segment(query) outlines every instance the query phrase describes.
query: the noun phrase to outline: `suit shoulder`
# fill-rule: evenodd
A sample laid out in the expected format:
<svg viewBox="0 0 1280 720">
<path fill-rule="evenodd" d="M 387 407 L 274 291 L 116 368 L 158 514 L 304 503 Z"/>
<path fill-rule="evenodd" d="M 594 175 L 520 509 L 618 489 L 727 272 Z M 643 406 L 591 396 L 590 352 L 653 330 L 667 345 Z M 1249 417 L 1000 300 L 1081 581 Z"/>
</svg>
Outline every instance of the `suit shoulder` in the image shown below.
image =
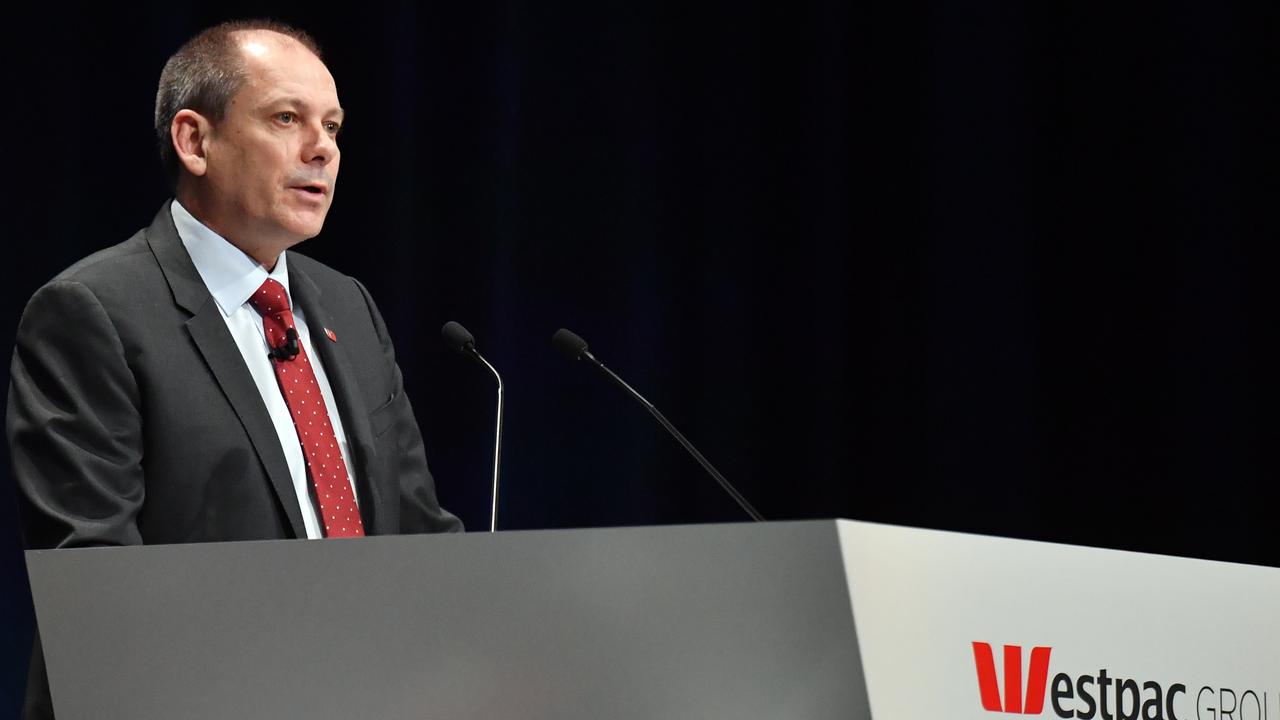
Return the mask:
<svg viewBox="0 0 1280 720">
<path fill-rule="evenodd" d="M 148 267 L 156 267 L 155 261 L 147 245 L 145 238 L 145 230 L 140 230 L 122 243 L 98 251 L 76 262 L 55 276 L 49 283 L 64 281 L 76 282 L 93 288 L 108 287 L 118 283 L 123 279 L 136 278 L 139 270 Z"/>
<path fill-rule="evenodd" d="M 148 230 L 140 230 L 124 242 L 98 251 L 76 262 L 36 289 L 24 308 L 23 317 L 42 308 L 60 308 L 62 312 L 69 313 L 89 302 L 100 306 L 108 316 L 117 321 L 155 312 L 169 292 L 164 273 L 148 241 Z"/>
<path fill-rule="evenodd" d="M 288 263 L 291 269 L 295 269 L 305 275 L 320 288 L 325 291 L 358 292 L 359 283 L 355 278 L 301 253 L 291 250 L 288 253 Z"/>
</svg>

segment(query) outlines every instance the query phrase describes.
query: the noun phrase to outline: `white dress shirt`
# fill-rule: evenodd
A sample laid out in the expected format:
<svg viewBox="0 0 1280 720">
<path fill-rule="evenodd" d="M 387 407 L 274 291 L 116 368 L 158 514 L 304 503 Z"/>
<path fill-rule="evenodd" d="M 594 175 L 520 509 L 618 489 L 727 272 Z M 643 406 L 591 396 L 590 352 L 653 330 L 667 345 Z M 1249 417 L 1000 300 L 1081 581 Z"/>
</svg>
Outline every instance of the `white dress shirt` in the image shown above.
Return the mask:
<svg viewBox="0 0 1280 720">
<path fill-rule="evenodd" d="M 308 538 L 316 539 L 324 536 L 307 474 L 304 454 L 288 407 L 281 392 L 273 366 L 267 354 L 269 349 L 261 316 L 247 301 L 270 276 L 289 290 L 286 253 L 282 252 L 273 270 L 269 273 L 263 266 L 197 220 L 176 199 L 171 205 L 171 213 L 179 235 L 197 270 L 219 308 L 229 331 L 236 343 L 267 409 L 277 434 L 292 480 Z M 306 319 L 289 294 L 296 330 L 314 371 L 352 486 L 352 496 L 359 502 L 355 489 L 354 471 L 341 418 L 322 364 L 312 345 Z"/>
</svg>

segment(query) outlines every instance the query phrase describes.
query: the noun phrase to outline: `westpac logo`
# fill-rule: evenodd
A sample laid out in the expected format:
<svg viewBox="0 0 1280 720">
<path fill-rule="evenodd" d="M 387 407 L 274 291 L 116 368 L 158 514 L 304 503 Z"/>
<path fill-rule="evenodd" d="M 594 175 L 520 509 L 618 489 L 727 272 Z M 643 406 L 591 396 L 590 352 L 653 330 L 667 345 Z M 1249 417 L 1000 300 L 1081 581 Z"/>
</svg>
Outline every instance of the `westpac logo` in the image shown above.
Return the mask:
<svg viewBox="0 0 1280 720">
<path fill-rule="evenodd" d="M 988 712 L 1038 715 L 1044 713 L 1047 707 L 1061 720 L 1202 720 L 1271 720 L 1272 698 L 1280 705 L 1280 692 L 1274 697 L 1265 691 L 1218 685 L 1202 685 L 1192 694 L 1184 682 L 1171 683 L 1120 676 L 1103 667 L 1096 672 L 1074 673 L 1059 672 L 1050 679 L 1048 667 L 1053 648 L 1041 646 L 1031 648 L 1025 677 L 1023 673 L 1024 648 L 1019 645 L 1003 645 L 1001 673 L 997 671 L 995 654 L 989 642 L 971 642 L 982 706 Z"/>
<path fill-rule="evenodd" d="M 973 650 L 982 705 L 986 711 L 1036 715 L 1043 712 L 1046 692 L 1051 647 L 1035 647 L 1031 649 L 1029 667 L 1025 685 L 1023 681 L 1022 647 L 1018 645 L 1003 645 L 1003 670 L 1004 688 L 1003 699 L 999 689 L 993 649 L 988 642 L 972 642 Z"/>
</svg>

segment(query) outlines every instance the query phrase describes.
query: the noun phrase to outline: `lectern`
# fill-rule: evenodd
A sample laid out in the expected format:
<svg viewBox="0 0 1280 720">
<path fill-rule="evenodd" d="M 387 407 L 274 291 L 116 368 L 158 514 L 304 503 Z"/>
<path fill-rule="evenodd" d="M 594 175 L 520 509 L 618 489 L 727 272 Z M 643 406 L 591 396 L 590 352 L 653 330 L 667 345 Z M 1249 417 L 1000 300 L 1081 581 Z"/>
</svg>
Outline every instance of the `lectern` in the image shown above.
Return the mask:
<svg viewBox="0 0 1280 720">
<path fill-rule="evenodd" d="M 1280 570 L 845 521 L 813 521 L 210 544 L 27 552 L 27 559 L 57 716 L 62 720 L 369 718 L 384 720 L 435 718 L 808 718 L 953 720 L 1011 713 L 1079 718 L 1088 710 L 1118 720 L 1166 720 L 1210 720 L 1208 708 L 1234 720 L 1280 719 Z"/>
</svg>

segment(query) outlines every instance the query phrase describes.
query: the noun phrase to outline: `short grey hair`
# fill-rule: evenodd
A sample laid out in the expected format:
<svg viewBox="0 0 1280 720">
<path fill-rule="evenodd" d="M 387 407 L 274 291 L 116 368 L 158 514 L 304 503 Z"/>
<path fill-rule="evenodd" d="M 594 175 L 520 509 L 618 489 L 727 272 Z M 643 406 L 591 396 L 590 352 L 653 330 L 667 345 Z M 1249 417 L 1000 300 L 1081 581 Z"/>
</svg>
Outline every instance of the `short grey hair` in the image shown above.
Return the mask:
<svg viewBox="0 0 1280 720">
<path fill-rule="evenodd" d="M 247 79 L 246 64 L 233 35 L 239 32 L 264 30 L 274 32 L 294 39 L 320 58 L 321 52 L 315 40 L 304 31 L 272 19 L 228 21 L 206 29 L 188 41 L 169 58 L 161 72 L 155 107 L 155 128 L 161 161 L 172 186 L 176 187 L 181 168 L 171 137 L 171 127 L 176 114 L 184 109 L 190 109 L 216 121 L 223 119 L 229 103 Z"/>
</svg>

